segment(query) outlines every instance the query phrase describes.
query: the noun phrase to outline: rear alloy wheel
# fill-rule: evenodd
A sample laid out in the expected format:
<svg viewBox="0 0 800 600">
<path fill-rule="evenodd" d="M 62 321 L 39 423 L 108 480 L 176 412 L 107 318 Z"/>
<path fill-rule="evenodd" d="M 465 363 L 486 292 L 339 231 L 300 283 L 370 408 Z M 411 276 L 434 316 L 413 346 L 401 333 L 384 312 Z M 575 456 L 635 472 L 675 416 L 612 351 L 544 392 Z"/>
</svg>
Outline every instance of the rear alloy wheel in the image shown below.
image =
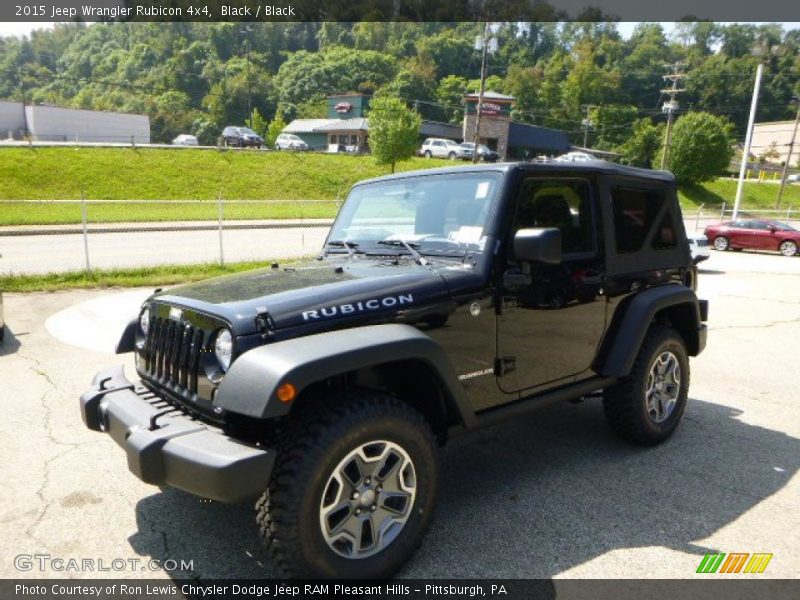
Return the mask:
<svg viewBox="0 0 800 600">
<path fill-rule="evenodd" d="M 790 240 L 787 240 L 780 243 L 779 248 L 780 252 L 785 256 L 795 256 L 798 251 L 798 247 L 796 243 Z"/>
<path fill-rule="evenodd" d="M 714 248 L 719 251 L 725 251 L 730 248 L 730 244 L 728 238 L 723 236 L 718 236 L 713 240 Z"/>
<path fill-rule="evenodd" d="M 604 411 L 610 426 L 618 435 L 627 441 L 638 445 L 651 446 L 662 442 L 670 436 L 681 420 L 687 402 L 689 381 L 689 362 L 685 342 L 679 333 L 667 325 L 654 324 L 650 328 L 629 374 L 605 392 Z"/>
</svg>

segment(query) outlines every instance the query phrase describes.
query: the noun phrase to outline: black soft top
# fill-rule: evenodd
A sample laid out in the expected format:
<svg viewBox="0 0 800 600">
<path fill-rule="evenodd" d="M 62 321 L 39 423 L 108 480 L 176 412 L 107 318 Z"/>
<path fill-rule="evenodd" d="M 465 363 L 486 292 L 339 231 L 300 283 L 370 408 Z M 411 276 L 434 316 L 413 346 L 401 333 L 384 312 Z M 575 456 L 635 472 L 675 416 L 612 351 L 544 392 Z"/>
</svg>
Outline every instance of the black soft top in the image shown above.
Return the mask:
<svg viewBox="0 0 800 600">
<path fill-rule="evenodd" d="M 474 164 L 408 171 L 361 181 L 356 186 L 366 184 L 430 175 L 454 174 L 469 172 L 497 172 L 508 173 L 515 170 L 534 173 L 549 173 L 602 174 L 632 177 L 670 184 L 674 184 L 674 176 L 668 171 L 646 169 L 621 165 L 612 162 L 600 160 L 570 162 L 566 161 L 528 162 L 511 162 L 488 164 Z"/>
</svg>

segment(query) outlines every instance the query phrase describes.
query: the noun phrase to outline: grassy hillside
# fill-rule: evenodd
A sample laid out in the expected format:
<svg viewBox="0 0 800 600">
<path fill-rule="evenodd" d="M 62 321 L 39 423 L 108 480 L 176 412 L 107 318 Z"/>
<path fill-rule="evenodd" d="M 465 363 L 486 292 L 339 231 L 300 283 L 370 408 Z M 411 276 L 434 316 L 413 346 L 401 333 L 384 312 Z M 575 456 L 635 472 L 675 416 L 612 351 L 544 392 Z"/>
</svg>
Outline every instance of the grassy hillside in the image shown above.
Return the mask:
<svg viewBox="0 0 800 600">
<path fill-rule="evenodd" d="M 706 209 L 721 208 L 723 201 L 727 204 L 728 209 L 732 209 L 735 198 L 737 186 L 737 181 L 733 179 L 718 179 L 701 185 L 683 186 L 679 191 L 679 195 L 683 208 L 690 210 L 704 204 Z M 761 183 L 753 181 L 745 183 L 742 200 L 742 207 L 746 209 L 774 209 L 779 187 L 778 183 L 772 182 Z M 793 212 L 800 211 L 800 184 L 786 184 L 781 204 L 783 210 L 792 207 Z"/>
<path fill-rule="evenodd" d="M 225 207 L 225 218 L 296 218 L 332 217 L 337 209 L 335 203 L 297 202 L 304 200 L 332 200 L 344 196 L 351 185 L 359 180 L 388 173 L 388 168 L 376 165 L 372 157 L 362 156 L 184 149 L 116 148 L 14 148 L 0 148 L 0 200 L 61 200 L 80 199 L 121 201 L 89 206 L 89 220 L 95 222 L 175 220 L 212 220 L 217 218 L 216 198 L 221 194 L 225 200 L 264 200 L 279 201 L 264 205 L 229 205 Z M 82 217 L 77 205 L 12 204 L 1 205 L 0 224 L 78 223 Z M 735 181 L 720 180 L 700 186 L 690 186 L 680 192 L 684 207 L 691 208 L 702 204 L 712 210 L 724 201 L 732 203 L 735 193 Z M 778 185 L 750 183 L 746 188 L 744 206 L 748 208 L 772 208 Z M 398 164 L 399 171 L 444 165 L 446 161 L 415 158 Z M 169 205 L 133 204 L 122 201 L 131 200 L 201 200 L 209 203 Z M 800 210 L 800 185 L 787 186 L 783 206 L 793 205 Z"/>
</svg>

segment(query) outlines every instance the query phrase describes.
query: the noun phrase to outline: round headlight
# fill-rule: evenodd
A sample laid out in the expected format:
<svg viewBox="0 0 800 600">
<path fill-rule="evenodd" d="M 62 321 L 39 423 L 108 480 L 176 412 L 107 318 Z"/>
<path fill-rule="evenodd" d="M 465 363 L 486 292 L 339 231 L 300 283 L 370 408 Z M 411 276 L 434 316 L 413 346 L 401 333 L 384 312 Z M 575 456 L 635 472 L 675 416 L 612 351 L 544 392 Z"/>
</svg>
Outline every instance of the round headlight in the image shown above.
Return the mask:
<svg viewBox="0 0 800 600">
<path fill-rule="evenodd" d="M 223 370 L 227 370 L 229 367 L 231 362 L 233 346 L 232 333 L 227 329 L 221 329 L 218 333 L 215 340 L 215 355 Z"/>
<path fill-rule="evenodd" d="M 149 306 L 141 312 L 139 323 L 142 330 L 145 336 L 148 334 L 149 327 L 150 311 Z"/>
</svg>

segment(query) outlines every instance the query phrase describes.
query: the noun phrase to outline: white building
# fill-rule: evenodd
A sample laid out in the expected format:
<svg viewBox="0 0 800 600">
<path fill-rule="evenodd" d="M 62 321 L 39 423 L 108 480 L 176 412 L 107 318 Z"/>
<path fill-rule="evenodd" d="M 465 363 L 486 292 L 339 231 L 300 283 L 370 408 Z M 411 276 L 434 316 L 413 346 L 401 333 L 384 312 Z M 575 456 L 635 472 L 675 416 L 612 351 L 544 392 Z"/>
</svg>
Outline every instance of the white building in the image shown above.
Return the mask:
<svg viewBox="0 0 800 600">
<path fill-rule="evenodd" d="M 21 139 L 27 134 L 35 141 L 150 144 L 150 123 L 148 116 L 113 112 L 84 110 L 42 105 L 22 106 L 23 103 L 0 101 L 0 139 Z"/>
<path fill-rule="evenodd" d="M 768 156 L 767 161 L 776 164 L 783 164 L 787 158 L 794 128 L 794 120 L 760 123 L 754 124 L 751 148 L 752 155 L 759 157 L 769 154 L 773 150 L 777 153 L 776 157 Z M 798 161 L 798 154 L 800 154 L 800 130 L 794 141 L 794 146 L 790 167 L 800 165 Z"/>
</svg>

